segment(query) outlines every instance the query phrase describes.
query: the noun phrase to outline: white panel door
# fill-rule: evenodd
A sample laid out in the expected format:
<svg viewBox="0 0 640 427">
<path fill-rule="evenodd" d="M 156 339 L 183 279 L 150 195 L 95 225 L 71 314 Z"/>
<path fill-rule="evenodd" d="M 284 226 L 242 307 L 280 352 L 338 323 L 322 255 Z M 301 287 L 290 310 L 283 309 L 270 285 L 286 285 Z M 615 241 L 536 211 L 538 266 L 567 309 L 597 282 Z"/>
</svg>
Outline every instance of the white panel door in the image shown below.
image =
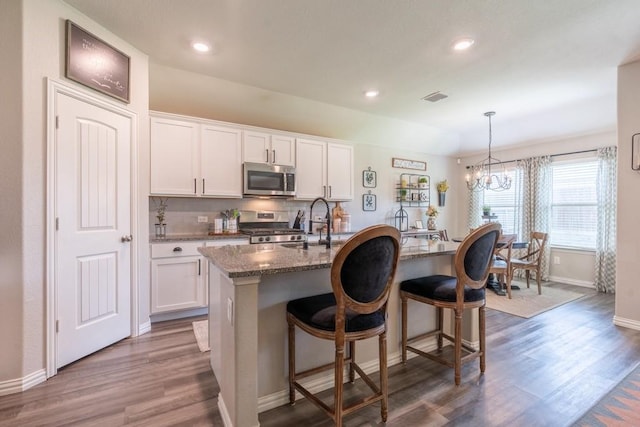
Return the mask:
<svg viewBox="0 0 640 427">
<path fill-rule="evenodd" d="M 201 125 L 201 158 L 202 194 L 206 196 L 229 197 L 242 197 L 242 156 L 241 133 L 239 129 L 208 125 Z"/>
<path fill-rule="evenodd" d="M 56 309 L 58 326 L 56 368 L 61 367 L 131 335 L 131 290 L 130 281 L 131 255 L 130 172 L 131 122 L 129 118 L 63 94 L 57 94 L 56 109 L 58 124 L 55 140 L 55 214 L 58 224 L 55 239 L 55 269 Z"/>
</svg>

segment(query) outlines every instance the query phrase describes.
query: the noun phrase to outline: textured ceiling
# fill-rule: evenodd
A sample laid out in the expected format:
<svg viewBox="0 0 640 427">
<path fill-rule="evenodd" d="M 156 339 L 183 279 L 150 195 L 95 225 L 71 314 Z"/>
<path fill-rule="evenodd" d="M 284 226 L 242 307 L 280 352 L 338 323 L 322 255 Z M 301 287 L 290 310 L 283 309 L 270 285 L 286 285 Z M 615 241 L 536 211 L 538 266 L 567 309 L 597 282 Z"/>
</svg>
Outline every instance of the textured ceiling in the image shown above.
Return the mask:
<svg viewBox="0 0 640 427">
<path fill-rule="evenodd" d="M 498 113 L 494 119 L 494 147 L 614 130 L 616 117 L 616 66 L 640 57 L 640 5 L 637 0 L 565 0 L 559 1 L 489 0 L 347 0 L 65 0 L 69 4 L 150 56 L 151 63 L 306 99 L 365 113 L 370 121 L 378 117 L 437 129 L 458 140 L 443 154 L 462 154 L 486 149 L 488 129 L 484 111 L 494 110 Z M 456 53 L 451 50 L 452 41 L 465 35 L 477 40 L 470 52 Z M 197 38 L 213 43 L 215 52 L 204 55 L 193 54 L 188 45 Z M 436 103 L 422 102 L 421 97 L 440 90 L 450 97 Z M 364 90 L 378 88 L 381 96 L 373 100 L 363 98 Z M 336 129 L 336 137 L 350 137 Z"/>
</svg>

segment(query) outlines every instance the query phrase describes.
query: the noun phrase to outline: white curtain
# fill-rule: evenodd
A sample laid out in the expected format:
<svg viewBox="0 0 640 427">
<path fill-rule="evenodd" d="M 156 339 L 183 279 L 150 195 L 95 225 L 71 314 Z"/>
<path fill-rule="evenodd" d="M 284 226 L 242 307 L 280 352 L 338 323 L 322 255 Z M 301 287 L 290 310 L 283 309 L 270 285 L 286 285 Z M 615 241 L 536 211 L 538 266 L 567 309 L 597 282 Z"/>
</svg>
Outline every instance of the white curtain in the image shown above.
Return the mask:
<svg viewBox="0 0 640 427">
<path fill-rule="evenodd" d="M 616 222 L 617 200 L 617 148 L 613 146 L 598 149 L 597 202 L 598 206 L 596 248 L 595 267 L 595 287 L 601 293 L 615 293 L 616 267 Z"/>
<path fill-rule="evenodd" d="M 550 156 L 542 156 L 528 159 L 518 160 L 517 167 L 522 174 L 523 214 L 522 231 L 521 235 L 524 239 L 528 239 L 533 231 L 540 232 L 549 233 L 550 216 L 551 196 L 552 185 L 551 181 Z M 542 255 L 541 266 L 541 276 L 542 280 L 548 280 L 549 272 L 549 264 L 550 252 L 548 242 Z"/>
<path fill-rule="evenodd" d="M 482 215 L 482 191 L 468 191 L 469 196 L 468 213 L 468 229 L 474 229 L 481 225 L 482 225 L 481 215 Z"/>
</svg>

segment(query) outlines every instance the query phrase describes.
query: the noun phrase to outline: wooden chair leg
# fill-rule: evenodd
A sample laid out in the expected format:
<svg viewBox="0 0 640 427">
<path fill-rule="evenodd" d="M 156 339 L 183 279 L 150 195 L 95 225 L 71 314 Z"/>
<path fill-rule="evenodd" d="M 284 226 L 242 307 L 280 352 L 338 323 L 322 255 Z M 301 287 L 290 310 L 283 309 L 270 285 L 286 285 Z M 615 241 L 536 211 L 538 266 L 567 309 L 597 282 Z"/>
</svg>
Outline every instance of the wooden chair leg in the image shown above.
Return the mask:
<svg viewBox="0 0 640 427">
<path fill-rule="evenodd" d="M 486 361 L 486 340 L 485 331 L 486 329 L 485 306 L 481 306 L 479 309 L 479 337 L 480 353 L 481 351 L 480 358 L 480 369 L 481 373 L 485 373 Z"/>
<path fill-rule="evenodd" d="M 349 361 L 350 359 L 349 368 L 349 382 L 352 383 L 355 381 L 355 371 L 353 367 L 353 365 L 355 362 L 356 350 L 355 341 L 350 341 L 349 344 Z"/>
<path fill-rule="evenodd" d="M 508 298 L 510 299 L 512 298 L 511 291 L 511 284 L 512 276 L 510 272 L 508 271 L 505 272 L 506 280 L 506 285 Z"/>
<path fill-rule="evenodd" d="M 525 270 L 525 274 L 526 278 L 527 288 L 530 288 L 530 270 L 526 269 L 528 270 Z"/>
<path fill-rule="evenodd" d="M 336 343 L 335 356 L 335 371 L 334 373 L 335 377 L 334 400 L 334 422 L 337 427 L 342 427 L 343 395 L 343 384 L 344 380 L 343 376 L 344 364 L 344 343 L 340 344 Z"/>
<path fill-rule="evenodd" d="M 455 385 L 458 386 L 461 381 L 461 367 L 462 345 L 462 312 L 456 309 L 455 312 L 455 322 L 454 345 L 454 375 Z"/>
<path fill-rule="evenodd" d="M 540 270 L 538 267 L 536 270 L 536 277 L 538 289 L 538 294 L 541 295 L 541 277 Z"/>
<path fill-rule="evenodd" d="M 402 363 L 406 365 L 407 357 L 407 297 L 401 294 L 401 313 L 402 323 L 401 327 L 402 341 Z"/>
<path fill-rule="evenodd" d="M 295 404 L 295 390 L 294 386 L 295 376 L 295 326 L 289 318 L 288 321 L 288 350 L 289 382 L 289 401 L 291 405 Z"/>
<path fill-rule="evenodd" d="M 388 412 L 388 379 L 387 356 L 387 352 L 386 331 L 379 335 L 379 350 L 380 372 L 380 387 L 382 395 L 381 408 L 381 417 L 383 422 L 387 422 Z"/>
<path fill-rule="evenodd" d="M 444 315 L 443 308 L 439 307 L 436 308 L 437 314 L 437 324 L 436 326 L 439 332 L 438 331 L 437 340 L 437 347 L 439 351 L 442 350 L 443 346 L 443 333 Z"/>
</svg>

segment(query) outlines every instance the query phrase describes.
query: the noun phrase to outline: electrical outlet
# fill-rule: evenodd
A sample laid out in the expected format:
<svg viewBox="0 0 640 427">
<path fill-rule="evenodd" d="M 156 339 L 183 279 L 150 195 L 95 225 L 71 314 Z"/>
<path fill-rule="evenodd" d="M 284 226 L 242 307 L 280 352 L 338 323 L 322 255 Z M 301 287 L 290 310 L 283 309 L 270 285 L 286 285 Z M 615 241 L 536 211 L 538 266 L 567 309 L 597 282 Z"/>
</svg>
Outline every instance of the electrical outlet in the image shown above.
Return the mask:
<svg viewBox="0 0 640 427">
<path fill-rule="evenodd" d="M 197 220 L 199 224 L 200 223 L 208 223 L 208 217 L 206 216 L 198 216 Z"/>
<path fill-rule="evenodd" d="M 230 298 L 228 298 L 227 305 L 227 317 L 230 324 L 233 325 L 233 300 Z"/>
<path fill-rule="evenodd" d="M 559 265 L 560 263 L 560 257 L 558 256 L 554 256 L 553 261 L 554 265 Z"/>
</svg>

